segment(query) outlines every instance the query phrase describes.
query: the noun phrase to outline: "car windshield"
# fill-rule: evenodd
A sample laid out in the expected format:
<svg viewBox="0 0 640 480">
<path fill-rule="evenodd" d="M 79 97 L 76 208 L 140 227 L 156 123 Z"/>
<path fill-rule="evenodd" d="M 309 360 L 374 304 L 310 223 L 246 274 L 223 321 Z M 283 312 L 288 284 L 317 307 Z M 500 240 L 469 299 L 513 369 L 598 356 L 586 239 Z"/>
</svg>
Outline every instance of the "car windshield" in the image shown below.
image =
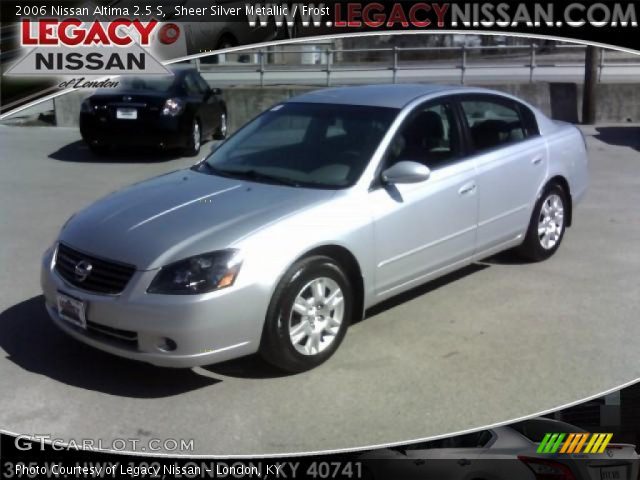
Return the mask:
<svg viewBox="0 0 640 480">
<path fill-rule="evenodd" d="M 354 184 L 363 172 L 398 111 L 390 108 L 362 106 L 312 103 L 286 103 L 275 106 L 249 123 L 218 148 L 200 165 L 199 170 L 219 175 L 250 179 L 255 181 L 316 188 L 345 188 Z"/>
<path fill-rule="evenodd" d="M 125 90 L 144 90 L 158 92 L 166 92 L 171 88 L 175 80 L 174 76 L 156 76 L 152 77 L 122 77 L 119 81 L 118 88 Z"/>
</svg>

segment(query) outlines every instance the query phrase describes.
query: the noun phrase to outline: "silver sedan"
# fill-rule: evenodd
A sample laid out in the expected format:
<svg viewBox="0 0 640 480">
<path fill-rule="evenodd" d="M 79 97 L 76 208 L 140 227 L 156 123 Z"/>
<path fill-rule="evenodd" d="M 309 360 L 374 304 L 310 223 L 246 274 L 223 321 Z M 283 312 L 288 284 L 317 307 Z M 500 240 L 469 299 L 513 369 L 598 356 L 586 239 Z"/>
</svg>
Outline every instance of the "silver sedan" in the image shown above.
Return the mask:
<svg viewBox="0 0 640 480">
<path fill-rule="evenodd" d="M 522 256 L 535 262 L 550 257 L 558 248 L 571 221 L 573 208 L 588 188 L 587 155 L 583 137 L 575 126 L 550 120 L 537 109 L 509 95 L 482 89 L 421 85 L 388 85 L 330 89 L 305 94 L 274 106 L 244 126 L 199 164 L 119 190 L 69 218 L 55 243 L 44 255 L 41 280 L 48 312 L 57 325 L 78 340 L 114 354 L 162 366 L 187 367 L 214 363 L 258 352 L 277 367 L 294 372 L 313 368 L 326 360 L 338 349 L 350 322 L 361 318 L 368 307 L 441 275 L 503 250 L 514 248 Z"/>
</svg>

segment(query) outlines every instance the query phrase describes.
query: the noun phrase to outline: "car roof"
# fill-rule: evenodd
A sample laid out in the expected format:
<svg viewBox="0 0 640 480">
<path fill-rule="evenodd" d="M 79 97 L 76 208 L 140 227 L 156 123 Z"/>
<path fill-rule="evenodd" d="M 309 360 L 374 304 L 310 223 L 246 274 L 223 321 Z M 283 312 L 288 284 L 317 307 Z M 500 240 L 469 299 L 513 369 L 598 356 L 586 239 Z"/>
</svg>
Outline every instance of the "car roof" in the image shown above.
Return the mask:
<svg viewBox="0 0 640 480">
<path fill-rule="evenodd" d="M 194 65 L 190 64 L 173 64 L 168 66 L 168 67 L 172 72 L 176 73 L 180 73 L 192 71 L 197 71 L 196 67 Z"/>
<path fill-rule="evenodd" d="M 372 85 L 332 88 L 314 91 L 291 98 L 287 102 L 298 103 L 322 103 L 369 106 L 396 108 L 401 109 L 416 99 L 427 95 L 457 90 L 464 87 L 456 86 L 429 84 L 385 84 L 383 85 Z"/>
</svg>

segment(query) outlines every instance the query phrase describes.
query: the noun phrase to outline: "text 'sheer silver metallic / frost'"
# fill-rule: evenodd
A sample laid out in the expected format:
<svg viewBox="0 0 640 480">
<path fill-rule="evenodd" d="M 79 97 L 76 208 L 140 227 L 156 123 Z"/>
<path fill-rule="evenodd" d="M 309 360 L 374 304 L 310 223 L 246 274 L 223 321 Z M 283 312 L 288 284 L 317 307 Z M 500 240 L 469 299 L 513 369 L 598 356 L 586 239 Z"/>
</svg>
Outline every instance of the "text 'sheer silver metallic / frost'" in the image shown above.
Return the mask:
<svg viewBox="0 0 640 480">
<path fill-rule="evenodd" d="M 559 247 L 575 206 L 588 188 L 587 153 L 583 136 L 575 126 L 551 120 L 537 109 L 509 95 L 483 89 L 426 85 L 386 85 L 328 89 L 297 96 L 266 111 L 216 148 L 210 157 L 189 169 L 172 172 L 113 193 L 72 216 L 43 258 L 41 281 L 49 314 L 58 327 L 82 342 L 117 355 L 161 366 L 186 367 L 215 363 L 258 352 L 269 361 L 289 371 L 300 371 L 320 364 L 336 351 L 350 322 L 374 304 L 489 255 L 512 248 L 531 260 L 545 260 Z"/>
</svg>

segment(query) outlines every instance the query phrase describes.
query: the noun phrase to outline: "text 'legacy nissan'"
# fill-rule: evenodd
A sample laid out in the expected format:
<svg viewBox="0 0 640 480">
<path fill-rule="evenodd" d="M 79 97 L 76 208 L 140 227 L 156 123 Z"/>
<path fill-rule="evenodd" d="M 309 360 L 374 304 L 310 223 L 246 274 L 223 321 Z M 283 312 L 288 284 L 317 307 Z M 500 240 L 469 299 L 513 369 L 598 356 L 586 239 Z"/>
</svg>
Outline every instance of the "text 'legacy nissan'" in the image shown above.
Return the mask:
<svg viewBox="0 0 640 480">
<path fill-rule="evenodd" d="M 557 250 L 572 219 L 573 208 L 586 191 L 588 181 L 586 144 L 578 128 L 551 120 L 535 108 L 511 96 L 483 89 L 419 85 L 389 85 L 330 89 L 308 93 L 272 107 L 231 136 L 206 159 L 189 169 L 173 172 L 115 192 L 71 217 L 43 259 L 42 284 L 49 314 L 60 328 L 87 344 L 118 355 L 163 366 L 184 367 L 214 363 L 259 351 L 270 362 L 289 371 L 302 371 L 326 361 L 339 346 L 351 321 L 361 317 L 368 307 L 429 280 L 510 247 L 531 260 L 545 260 Z"/>
</svg>

